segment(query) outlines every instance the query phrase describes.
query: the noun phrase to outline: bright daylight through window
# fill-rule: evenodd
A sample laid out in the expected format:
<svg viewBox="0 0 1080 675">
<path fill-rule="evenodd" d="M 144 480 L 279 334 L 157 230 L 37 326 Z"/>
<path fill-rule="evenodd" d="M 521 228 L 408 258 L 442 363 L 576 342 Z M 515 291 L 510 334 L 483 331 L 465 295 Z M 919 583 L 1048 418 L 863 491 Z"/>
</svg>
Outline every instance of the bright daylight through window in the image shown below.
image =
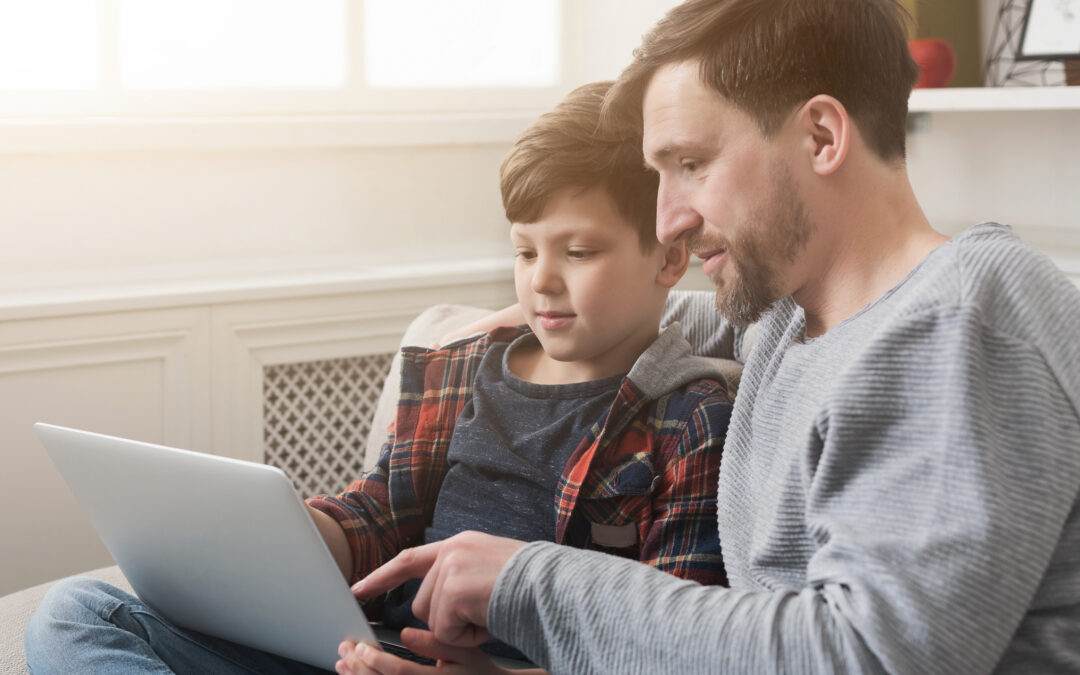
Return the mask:
<svg viewBox="0 0 1080 675">
<path fill-rule="evenodd" d="M 365 0 L 364 30 L 366 79 L 374 87 L 508 87 L 553 86 L 558 83 L 560 63 L 558 51 L 560 20 L 558 0 Z"/>
<path fill-rule="evenodd" d="M 99 53 L 98 2 L 84 0 L 0 0 L 0 90 L 83 90 L 96 88 L 100 82 Z"/>
<path fill-rule="evenodd" d="M 563 0 L 0 0 L 0 115 L 32 114 L 40 101 L 58 114 L 165 113 L 199 112 L 191 101 L 228 101 L 225 112 L 343 111 L 403 108 L 395 101 L 408 100 L 407 109 L 424 109 L 424 91 L 431 102 L 454 91 L 475 92 L 507 90 L 554 90 L 563 78 Z"/>
</svg>

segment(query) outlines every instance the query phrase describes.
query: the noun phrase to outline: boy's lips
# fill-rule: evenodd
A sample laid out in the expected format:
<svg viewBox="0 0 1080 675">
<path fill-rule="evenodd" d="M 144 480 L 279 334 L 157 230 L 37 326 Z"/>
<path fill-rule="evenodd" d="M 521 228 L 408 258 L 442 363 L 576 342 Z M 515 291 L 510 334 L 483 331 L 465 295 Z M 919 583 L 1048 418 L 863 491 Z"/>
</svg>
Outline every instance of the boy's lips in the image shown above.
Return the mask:
<svg viewBox="0 0 1080 675">
<path fill-rule="evenodd" d="M 694 255 L 703 261 L 702 270 L 707 276 L 711 277 L 718 273 L 723 266 L 727 259 L 727 253 L 726 249 L 714 249 L 714 250 L 699 252 L 694 252 Z"/>
<path fill-rule="evenodd" d="M 546 330 L 554 330 L 569 325 L 576 315 L 571 313 L 550 311 L 536 311 L 540 326 Z"/>
</svg>

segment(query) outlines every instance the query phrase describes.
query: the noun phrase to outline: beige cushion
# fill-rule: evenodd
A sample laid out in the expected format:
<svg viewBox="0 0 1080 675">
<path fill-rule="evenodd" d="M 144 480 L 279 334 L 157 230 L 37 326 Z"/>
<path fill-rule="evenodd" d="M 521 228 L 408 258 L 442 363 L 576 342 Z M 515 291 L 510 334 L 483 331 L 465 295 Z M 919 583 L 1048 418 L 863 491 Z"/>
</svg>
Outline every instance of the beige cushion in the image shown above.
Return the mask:
<svg viewBox="0 0 1080 675">
<path fill-rule="evenodd" d="M 426 347 L 438 342 L 443 336 L 473 323 L 490 314 L 492 310 L 462 305 L 441 304 L 431 307 L 419 315 L 408 327 L 401 342 L 401 346 L 421 346 Z M 365 467 L 369 468 L 374 465 L 387 438 L 389 426 L 393 420 L 400 387 L 400 352 L 394 357 L 382 391 L 372 421 L 365 452 Z"/>
<path fill-rule="evenodd" d="M 48 582 L 16 592 L 0 598 L 0 675 L 25 675 L 28 671 L 25 664 L 24 639 L 25 628 L 30 617 L 47 591 L 56 582 Z M 88 572 L 82 575 L 105 581 L 131 593 L 131 588 L 118 567 L 112 566 Z"/>
</svg>

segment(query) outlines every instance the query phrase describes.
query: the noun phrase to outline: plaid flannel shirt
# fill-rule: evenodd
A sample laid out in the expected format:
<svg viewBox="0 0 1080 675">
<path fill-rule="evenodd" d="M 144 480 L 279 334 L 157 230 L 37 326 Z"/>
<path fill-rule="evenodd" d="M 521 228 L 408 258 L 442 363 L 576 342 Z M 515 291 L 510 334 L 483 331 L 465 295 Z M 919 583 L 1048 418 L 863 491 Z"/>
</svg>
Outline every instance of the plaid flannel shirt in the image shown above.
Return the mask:
<svg viewBox="0 0 1080 675">
<path fill-rule="evenodd" d="M 556 543 L 632 557 L 677 576 L 705 584 L 726 584 L 717 532 L 716 491 L 722 450 L 732 405 L 723 383 L 710 379 L 698 380 L 650 401 L 629 378 L 624 378 L 613 404 L 573 451 L 556 489 Z M 321 495 L 308 500 L 309 505 L 334 517 L 345 531 L 353 556 L 351 583 L 359 580 L 406 548 L 422 544 L 426 527 L 431 523 L 440 487 L 449 467 L 447 456 L 456 420 L 471 396 L 478 365 L 493 341 L 509 342 L 528 330 L 524 327 L 502 329 L 435 350 L 407 347 L 402 350 L 401 395 L 387 441 L 376 466 L 335 497 Z"/>
</svg>

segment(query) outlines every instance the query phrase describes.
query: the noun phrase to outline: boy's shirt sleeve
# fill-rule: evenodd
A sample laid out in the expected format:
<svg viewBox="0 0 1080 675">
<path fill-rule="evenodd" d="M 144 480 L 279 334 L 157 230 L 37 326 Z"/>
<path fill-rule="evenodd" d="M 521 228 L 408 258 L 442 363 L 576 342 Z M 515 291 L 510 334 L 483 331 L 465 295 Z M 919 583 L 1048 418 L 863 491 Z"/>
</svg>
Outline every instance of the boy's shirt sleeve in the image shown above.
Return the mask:
<svg viewBox="0 0 1080 675">
<path fill-rule="evenodd" d="M 349 485 L 347 489 L 336 496 L 320 495 L 307 500 L 308 505 L 333 517 L 343 529 L 352 554 L 353 563 L 349 583 L 355 583 L 402 550 L 412 544 L 406 543 L 423 534 L 423 528 L 417 533 L 414 526 L 410 529 L 408 520 L 398 518 L 391 500 L 389 486 L 392 460 L 396 441 L 394 433 L 395 424 L 391 424 L 388 440 L 383 447 L 378 463 L 373 469 Z M 410 462 L 394 470 L 411 474 L 415 470 L 423 471 L 425 467 L 415 467 Z"/>
<path fill-rule="evenodd" d="M 308 505 L 333 517 L 343 527 L 354 561 L 349 583 L 354 583 L 406 548 L 422 544 L 426 527 L 430 523 L 442 482 L 448 469 L 447 455 L 454 426 L 462 408 L 471 396 L 475 371 L 490 341 L 484 336 L 462 346 L 434 351 L 409 347 L 403 351 L 401 394 L 388 437 L 376 466 L 337 496 L 320 495 L 307 500 Z"/>
</svg>

